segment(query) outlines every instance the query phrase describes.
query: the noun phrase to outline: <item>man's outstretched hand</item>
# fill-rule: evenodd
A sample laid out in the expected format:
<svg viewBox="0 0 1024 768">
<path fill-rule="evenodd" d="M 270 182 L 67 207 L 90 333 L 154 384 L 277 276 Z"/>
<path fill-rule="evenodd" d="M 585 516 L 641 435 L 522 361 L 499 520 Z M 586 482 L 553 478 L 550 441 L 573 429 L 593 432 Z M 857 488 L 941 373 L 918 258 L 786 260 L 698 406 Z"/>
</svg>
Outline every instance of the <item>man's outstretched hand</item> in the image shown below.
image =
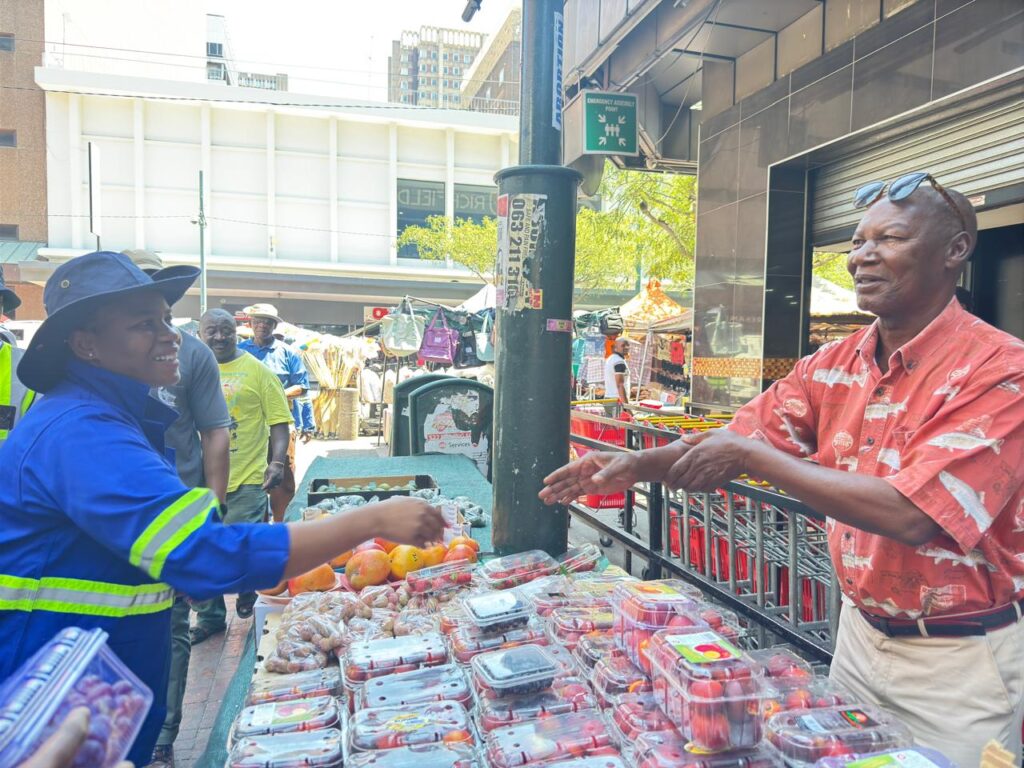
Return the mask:
<svg viewBox="0 0 1024 768">
<path fill-rule="evenodd" d="M 639 479 L 636 454 L 620 452 L 604 452 L 592 451 L 585 456 L 560 468 L 544 479 L 545 487 L 538 496 L 545 504 L 552 505 L 558 503 L 567 504 L 584 494 L 611 494 L 621 492 L 633 486 Z"/>
</svg>

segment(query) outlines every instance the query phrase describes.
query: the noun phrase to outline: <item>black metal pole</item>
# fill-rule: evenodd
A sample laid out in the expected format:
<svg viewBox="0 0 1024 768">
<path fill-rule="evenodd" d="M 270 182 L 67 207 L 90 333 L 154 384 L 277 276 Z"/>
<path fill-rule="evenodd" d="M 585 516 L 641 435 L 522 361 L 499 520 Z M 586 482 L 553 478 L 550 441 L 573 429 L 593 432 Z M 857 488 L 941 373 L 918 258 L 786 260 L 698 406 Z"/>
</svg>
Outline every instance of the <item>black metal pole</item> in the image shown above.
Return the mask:
<svg viewBox="0 0 1024 768">
<path fill-rule="evenodd" d="M 563 0 L 524 0 L 520 111 L 520 165 L 502 170 L 495 177 L 499 187 L 498 301 L 496 358 L 493 543 L 496 551 L 503 554 L 539 548 L 556 556 L 567 548 L 568 513 L 564 507 L 546 507 L 537 499 L 544 477 L 569 459 L 569 421 L 576 200 L 580 174 L 561 165 L 561 59 L 563 28 Z"/>
</svg>

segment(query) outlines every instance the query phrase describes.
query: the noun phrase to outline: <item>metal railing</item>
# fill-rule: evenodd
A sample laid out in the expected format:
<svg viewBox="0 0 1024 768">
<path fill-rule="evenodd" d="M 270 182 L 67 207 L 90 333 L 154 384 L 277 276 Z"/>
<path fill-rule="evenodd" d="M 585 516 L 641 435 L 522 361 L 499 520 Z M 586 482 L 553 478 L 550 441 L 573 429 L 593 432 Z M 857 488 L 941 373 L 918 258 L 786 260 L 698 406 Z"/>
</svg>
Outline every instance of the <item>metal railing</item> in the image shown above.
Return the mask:
<svg viewBox="0 0 1024 768">
<path fill-rule="evenodd" d="M 618 521 L 579 501 L 569 506 L 574 517 L 625 548 L 627 570 L 631 570 L 634 556 L 645 561 L 644 578 L 676 577 L 695 585 L 715 601 L 733 609 L 748 625 L 752 642 L 762 647 L 779 642 L 789 643 L 822 663 L 829 663 L 833 651 L 840 593 L 827 548 L 824 516 L 799 501 L 780 492 L 745 481 L 735 481 L 712 493 L 673 491 L 660 483 L 640 483 L 625 493 Z M 679 432 L 611 418 L 573 409 L 571 442 L 578 447 L 614 451 L 634 450 L 679 439 Z"/>
</svg>

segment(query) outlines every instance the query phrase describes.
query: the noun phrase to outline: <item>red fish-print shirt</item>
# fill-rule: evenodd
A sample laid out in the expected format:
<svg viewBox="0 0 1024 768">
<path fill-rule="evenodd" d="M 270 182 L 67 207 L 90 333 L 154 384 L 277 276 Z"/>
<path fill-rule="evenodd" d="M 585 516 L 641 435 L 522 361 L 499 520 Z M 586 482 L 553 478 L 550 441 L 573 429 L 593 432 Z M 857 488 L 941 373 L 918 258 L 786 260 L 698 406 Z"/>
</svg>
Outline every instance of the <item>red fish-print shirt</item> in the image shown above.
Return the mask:
<svg viewBox="0 0 1024 768">
<path fill-rule="evenodd" d="M 807 457 L 823 466 L 883 478 L 943 528 L 941 534 L 917 548 L 828 519 L 829 548 L 844 593 L 861 609 L 882 616 L 912 619 L 1000 607 L 1024 595 L 1024 343 L 970 315 L 954 300 L 931 324 L 889 358 L 889 371 L 883 374 L 875 361 L 878 328 L 874 325 L 800 360 L 793 372 L 737 412 L 730 429 L 767 442 L 791 455 Z"/>
</svg>

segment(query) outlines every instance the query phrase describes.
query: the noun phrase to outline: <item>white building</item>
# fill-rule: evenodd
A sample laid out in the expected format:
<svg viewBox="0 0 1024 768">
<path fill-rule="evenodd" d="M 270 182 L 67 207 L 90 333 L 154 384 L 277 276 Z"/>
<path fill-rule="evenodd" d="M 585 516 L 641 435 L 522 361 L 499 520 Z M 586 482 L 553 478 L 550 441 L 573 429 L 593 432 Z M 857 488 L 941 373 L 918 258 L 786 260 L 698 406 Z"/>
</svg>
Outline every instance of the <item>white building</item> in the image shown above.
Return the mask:
<svg viewBox="0 0 1024 768">
<path fill-rule="evenodd" d="M 106 249 L 146 248 L 160 252 L 168 263 L 198 263 L 200 230 L 192 222 L 199 212 L 198 172 L 203 171 L 210 305 L 234 309 L 259 300 L 276 302 L 289 320 L 302 323 L 359 324 L 366 306 L 393 304 L 403 294 L 444 301 L 468 297 L 479 287 L 475 278 L 460 269 L 397 252 L 396 241 L 400 229 L 434 214 L 463 217 L 494 214 L 494 172 L 516 161 L 516 119 L 507 116 L 360 103 L 349 100 L 224 86 L 197 80 L 171 80 L 52 67 L 36 68 L 35 81 L 46 93 L 47 181 L 49 244 L 38 253 L 53 263 L 96 248 L 89 229 L 87 144 L 97 144 L 101 159 L 102 247 Z M 196 314 L 196 299 L 191 295 L 178 314 Z"/>
</svg>

